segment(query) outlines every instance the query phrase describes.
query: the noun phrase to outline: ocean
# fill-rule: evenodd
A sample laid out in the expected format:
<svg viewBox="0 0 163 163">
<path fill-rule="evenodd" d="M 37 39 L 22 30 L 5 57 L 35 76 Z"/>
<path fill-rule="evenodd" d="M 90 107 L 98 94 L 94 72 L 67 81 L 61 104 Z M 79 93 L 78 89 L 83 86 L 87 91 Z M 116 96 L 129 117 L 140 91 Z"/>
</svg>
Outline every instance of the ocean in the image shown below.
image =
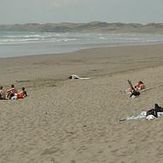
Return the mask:
<svg viewBox="0 0 163 163">
<path fill-rule="evenodd" d="M 60 53 L 64 53 L 76 51 L 82 49 L 104 46 L 112 46 L 131 45 L 152 44 L 156 44 L 163 43 L 163 35 L 155 34 L 131 34 L 127 33 L 119 34 L 94 33 L 65 33 L 43 32 L 23 32 L 4 31 L 0 31 L 0 58 L 12 57 L 32 55 L 51 54 Z"/>
</svg>

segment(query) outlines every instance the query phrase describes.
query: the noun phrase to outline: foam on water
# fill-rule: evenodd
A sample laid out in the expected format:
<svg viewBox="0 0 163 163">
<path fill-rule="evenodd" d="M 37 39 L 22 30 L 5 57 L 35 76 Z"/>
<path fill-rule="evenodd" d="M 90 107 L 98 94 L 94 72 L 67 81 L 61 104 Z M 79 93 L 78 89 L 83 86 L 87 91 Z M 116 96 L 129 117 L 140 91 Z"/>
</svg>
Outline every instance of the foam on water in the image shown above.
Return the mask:
<svg viewBox="0 0 163 163">
<path fill-rule="evenodd" d="M 0 31 L 0 57 L 6 57 L 21 56 L 25 55 L 42 54 L 59 53 L 75 51 L 80 49 L 87 48 L 96 47 L 100 45 L 114 46 L 121 45 L 142 44 L 152 44 L 163 43 L 163 35 L 145 34 L 114 34 L 92 33 L 65 33 L 43 32 L 22 32 Z"/>
</svg>

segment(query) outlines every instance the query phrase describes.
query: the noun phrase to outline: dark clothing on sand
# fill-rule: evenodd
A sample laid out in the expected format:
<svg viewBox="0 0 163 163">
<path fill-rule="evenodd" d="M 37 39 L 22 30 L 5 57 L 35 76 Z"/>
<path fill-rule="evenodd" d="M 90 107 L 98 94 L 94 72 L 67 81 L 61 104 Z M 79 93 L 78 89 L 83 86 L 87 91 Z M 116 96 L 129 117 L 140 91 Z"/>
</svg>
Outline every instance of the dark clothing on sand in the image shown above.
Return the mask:
<svg viewBox="0 0 163 163">
<path fill-rule="evenodd" d="M 158 112 L 163 112 L 163 108 L 161 107 L 157 104 L 156 103 L 154 108 L 147 111 L 146 116 L 151 115 L 155 116 L 157 119 L 158 115 Z"/>
<path fill-rule="evenodd" d="M 138 91 L 133 90 L 133 91 L 130 96 L 130 97 L 135 96 L 139 96 L 140 94 L 140 92 Z"/>
</svg>

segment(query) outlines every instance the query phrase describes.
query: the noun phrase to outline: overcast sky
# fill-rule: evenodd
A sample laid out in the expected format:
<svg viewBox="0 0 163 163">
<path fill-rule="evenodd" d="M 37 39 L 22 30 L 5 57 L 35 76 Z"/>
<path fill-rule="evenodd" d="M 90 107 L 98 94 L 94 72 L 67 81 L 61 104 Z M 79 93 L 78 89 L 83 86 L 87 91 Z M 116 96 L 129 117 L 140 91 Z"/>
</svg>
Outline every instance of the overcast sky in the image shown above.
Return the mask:
<svg viewBox="0 0 163 163">
<path fill-rule="evenodd" d="M 0 24 L 4 24 L 27 23 L 47 23 L 70 22 L 83 22 L 98 21 L 130 23 L 140 23 L 159 22 L 163 22 L 163 0 L 0 0 Z"/>
</svg>

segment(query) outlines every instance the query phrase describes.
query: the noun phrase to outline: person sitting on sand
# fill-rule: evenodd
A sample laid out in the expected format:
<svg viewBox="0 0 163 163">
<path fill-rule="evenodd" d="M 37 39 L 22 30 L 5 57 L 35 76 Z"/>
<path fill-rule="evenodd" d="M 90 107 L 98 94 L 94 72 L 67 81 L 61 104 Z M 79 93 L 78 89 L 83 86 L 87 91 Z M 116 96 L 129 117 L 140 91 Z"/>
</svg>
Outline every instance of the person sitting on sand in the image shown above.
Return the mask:
<svg viewBox="0 0 163 163">
<path fill-rule="evenodd" d="M 6 98 L 5 89 L 4 91 L 3 86 L 0 86 L 0 100 L 5 100 Z"/>
<path fill-rule="evenodd" d="M 22 99 L 26 97 L 27 95 L 27 91 L 26 93 L 25 86 L 24 88 L 23 86 L 21 91 L 17 93 L 17 99 Z"/>
<path fill-rule="evenodd" d="M 143 82 L 141 81 L 139 81 L 139 83 L 138 81 L 134 87 L 136 90 L 140 90 L 145 89 L 145 86 Z"/>
<path fill-rule="evenodd" d="M 14 94 L 15 95 L 11 97 L 11 100 L 23 99 L 27 96 L 27 92 L 25 91 L 25 87 L 22 87 L 22 90 Z"/>
<path fill-rule="evenodd" d="M 130 80 L 128 80 L 128 84 L 130 85 L 130 97 L 133 98 L 137 97 L 141 94 L 140 93 L 138 90 L 134 88 Z"/>
<path fill-rule="evenodd" d="M 132 94 L 133 93 L 133 89 L 134 87 L 134 90 L 139 91 L 146 88 L 145 87 L 145 86 L 143 82 L 142 81 L 138 81 L 134 86 L 133 88 L 130 86 L 130 88 L 129 88 L 125 91 L 129 94 Z"/>
<path fill-rule="evenodd" d="M 12 84 L 10 89 L 7 90 L 7 99 L 11 99 L 15 94 L 16 92 L 17 94 L 17 91 L 14 85 Z"/>
</svg>

